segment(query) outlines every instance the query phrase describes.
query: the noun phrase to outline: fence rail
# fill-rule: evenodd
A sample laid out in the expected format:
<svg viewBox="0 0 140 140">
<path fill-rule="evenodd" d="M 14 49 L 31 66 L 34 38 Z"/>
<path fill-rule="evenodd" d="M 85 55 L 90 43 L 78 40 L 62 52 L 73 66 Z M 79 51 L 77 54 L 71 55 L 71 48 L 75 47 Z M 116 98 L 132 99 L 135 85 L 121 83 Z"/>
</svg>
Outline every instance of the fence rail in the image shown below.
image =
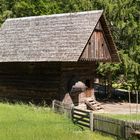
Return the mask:
<svg viewBox="0 0 140 140">
<path fill-rule="evenodd" d="M 115 135 L 113 136 L 121 137 L 125 138 L 125 133 L 124 129 L 125 129 L 124 125 L 124 121 L 118 120 L 103 116 L 94 114 L 93 125 L 94 123 L 94 130 L 95 130 L 107 133 L 108 134 Z"/>
<path fill-rule="evenodd" d="M 131 137 L 132 133 L 133 133 L 134 135 L 135 131 L 140 131 L 140 123 L 132 122 L 128 122 L 123 120 L 113 119 L 112 118 L 100 115 L 94 114 L 93 117 L 94 117 L 93 122 L 93 129 L 98 131 L 105 132 L 105 133 L 113 135 L 118 137 L 127 139 L 127 138 Z"/>
<path fill-rule="evenodd" d="M 72 119 L 74 123 L 79 124 L 81 125 L 89 128 L 90 126 L 90 112 L 88 111 L 83 110 L 79 109 L 73 108 L 72 113 Z"/>
<path fill-rule="evenodd" d="M 130 137 L 137 132 L 139 138 L 140 134 L 140 123 L 132 122 L 128 122 L 121 120 L 115 119 L 105 116 L 97 114 L 95 114 L 91 111 L 87 110 L 83 110 L 76 108 L 72 105 L 64 104 L 61 102 L 55 100 L 54 102 L 53 100 L 53 110 L 56 112 L 63 113 L 67 114 L 68 118 L 69 116 L 75 124 L 79 124 L 79 125 L 90 128 L 93 132 L 94 130 L 98 131 L 112 135 L 118 137 L 126 139 Z"/>
<path fill-rule="evenodd" d="M 52 105 L 52 107 L 53 111 L 61 114 L 64 114 L 70 118 L 72 117 L 72 113 L 71 115 L 72 112 L 73 104 L 66 104 L 56 100 L 53 100 Z"/>
</svg>

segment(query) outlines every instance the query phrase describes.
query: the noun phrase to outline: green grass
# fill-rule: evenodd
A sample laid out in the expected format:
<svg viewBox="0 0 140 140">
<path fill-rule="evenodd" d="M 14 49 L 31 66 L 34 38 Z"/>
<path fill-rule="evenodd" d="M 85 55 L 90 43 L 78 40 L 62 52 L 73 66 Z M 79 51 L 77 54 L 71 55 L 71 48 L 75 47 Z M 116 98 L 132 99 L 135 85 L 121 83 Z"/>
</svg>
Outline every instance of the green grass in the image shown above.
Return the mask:
<svg viewBox="0 0 140 140">
<path fill-rule="evenodd" d="M 140 114 L 135 115 L 137 114 L 130 114 L 132 115 L 128 114 L 102 114 L 102 115 L 110 117 L 116 119 L 130 121 L 140 121 Z"/>
<path fill-rule="evenodd" d="M 104 136 L 98 133 L 92 132 L 88 130 L 83 131 L 77 126 L 73 124 L 70 120 L 65 117 L 58 114 L 53 113 L 49 108 L 32 106 L 21 104 L 16 104 L 0 103 L 0 140 L 113 140 L 114 138 L 106 136 Z"/>
</svg>

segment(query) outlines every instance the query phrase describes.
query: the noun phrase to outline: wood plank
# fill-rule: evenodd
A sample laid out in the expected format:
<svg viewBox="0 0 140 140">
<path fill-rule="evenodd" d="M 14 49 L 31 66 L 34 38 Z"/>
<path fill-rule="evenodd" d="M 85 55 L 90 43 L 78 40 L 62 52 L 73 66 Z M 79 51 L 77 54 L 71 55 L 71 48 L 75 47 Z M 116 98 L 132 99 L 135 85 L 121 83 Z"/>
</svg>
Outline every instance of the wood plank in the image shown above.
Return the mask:
<svg viewBox="0 0 140 140">
<path fill-rule="evenodd" d="M 76 122 L 76 124 L 83 125 L 81 126 L 88 127 L 89 129 L 90 126 L 81 122 Z"/>
<path fill-rule="evenodd" d="M 74 111 L 76 111 L 84 113 L 89 114 L 90 111 L 86 110 L 82 110 L 80 109 L 74 108 Z"/>
<path fill-rule="evenodd" d="M 90 123 L 90 120 L 85 120 L 85 118 L 81 118 L 74 116 L 73 115 L 73 120 L 77 121 L 81 121 L 86 123 Z"/>
<path fill-rule="evenodd" d="M 78 116 L 85 118 L 89 118 L 89 115 L 85 115 L 74 112 L 73 116 L 77 115 Z"/>
</svg>

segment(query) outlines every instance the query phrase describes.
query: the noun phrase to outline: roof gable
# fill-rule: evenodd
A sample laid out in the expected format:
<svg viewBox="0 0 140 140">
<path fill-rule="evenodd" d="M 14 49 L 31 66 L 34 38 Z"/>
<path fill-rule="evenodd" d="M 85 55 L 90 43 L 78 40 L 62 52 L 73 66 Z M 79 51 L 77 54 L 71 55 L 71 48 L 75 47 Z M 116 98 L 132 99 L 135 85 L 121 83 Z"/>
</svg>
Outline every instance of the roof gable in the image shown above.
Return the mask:
<svg viewBox="0 0 140 140">
<path fill-rule="evenodd" d="M 100 21 L 103 29 L 104 35 L 106 39 L 108 44 L 108 48 L 111 56 L 111 61 L 114 62 L 120 62 L 120 58 L 118 54 L 117 48 L 114 42 L 110 29 L 107 24 L 107 21 L 105 15 L 104 17 L 104 13 L 100 18 Z"/>
<path fill-rule="evenodd" d="M 95 29 L 90 38 L 80 58 L 80 60 L 87 61 L 111 61 L 111 57 L 109 49 L 108 43 L 106 39 L 105 34 L 104 35 L 102 27 L 99 21 L 97 25 L 96 25 Z"/>
<path fill-rule="evenodd" d="M 113 41 L 112 36 L 105 20 L 105 19 L 104 15 L 102 15 L 99 20 L 96 26 L 85 47 L 79 59 L 81 61 L 93 61 L 112 62 L 119 62 L 120 60 L 119 56 L 118 55 L 116 47 Z"/>
</svg>

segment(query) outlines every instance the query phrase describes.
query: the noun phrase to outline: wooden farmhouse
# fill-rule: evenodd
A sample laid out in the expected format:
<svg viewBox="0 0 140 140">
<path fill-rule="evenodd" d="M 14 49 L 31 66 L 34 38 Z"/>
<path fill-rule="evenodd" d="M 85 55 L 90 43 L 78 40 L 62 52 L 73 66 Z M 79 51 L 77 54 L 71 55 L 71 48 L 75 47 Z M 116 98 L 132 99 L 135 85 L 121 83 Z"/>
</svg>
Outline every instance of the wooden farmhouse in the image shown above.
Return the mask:
<svg viewBox="0 0 140 140">
<path fill-rule="evenodd" d="M 94 91 L 93 86 L 95 76 L 96 72 L 96 62 L 119 62 L 119 58 L 117 52 L 111 33 L 107 25 L 105 17 L 102 10 L 95 10 L 97 11 L 92 11 L 73 13 L 39 16 L 7 19 L 2 26 L 0 30 L 0 97 L 3 98 L 17 99 L 28 100 L 45 100 L 50 103 L 54 99 L 56 99 L 68 103 L 76 103 L 81 102 L 84 98 L 93 96 Z"/>
</svg>

